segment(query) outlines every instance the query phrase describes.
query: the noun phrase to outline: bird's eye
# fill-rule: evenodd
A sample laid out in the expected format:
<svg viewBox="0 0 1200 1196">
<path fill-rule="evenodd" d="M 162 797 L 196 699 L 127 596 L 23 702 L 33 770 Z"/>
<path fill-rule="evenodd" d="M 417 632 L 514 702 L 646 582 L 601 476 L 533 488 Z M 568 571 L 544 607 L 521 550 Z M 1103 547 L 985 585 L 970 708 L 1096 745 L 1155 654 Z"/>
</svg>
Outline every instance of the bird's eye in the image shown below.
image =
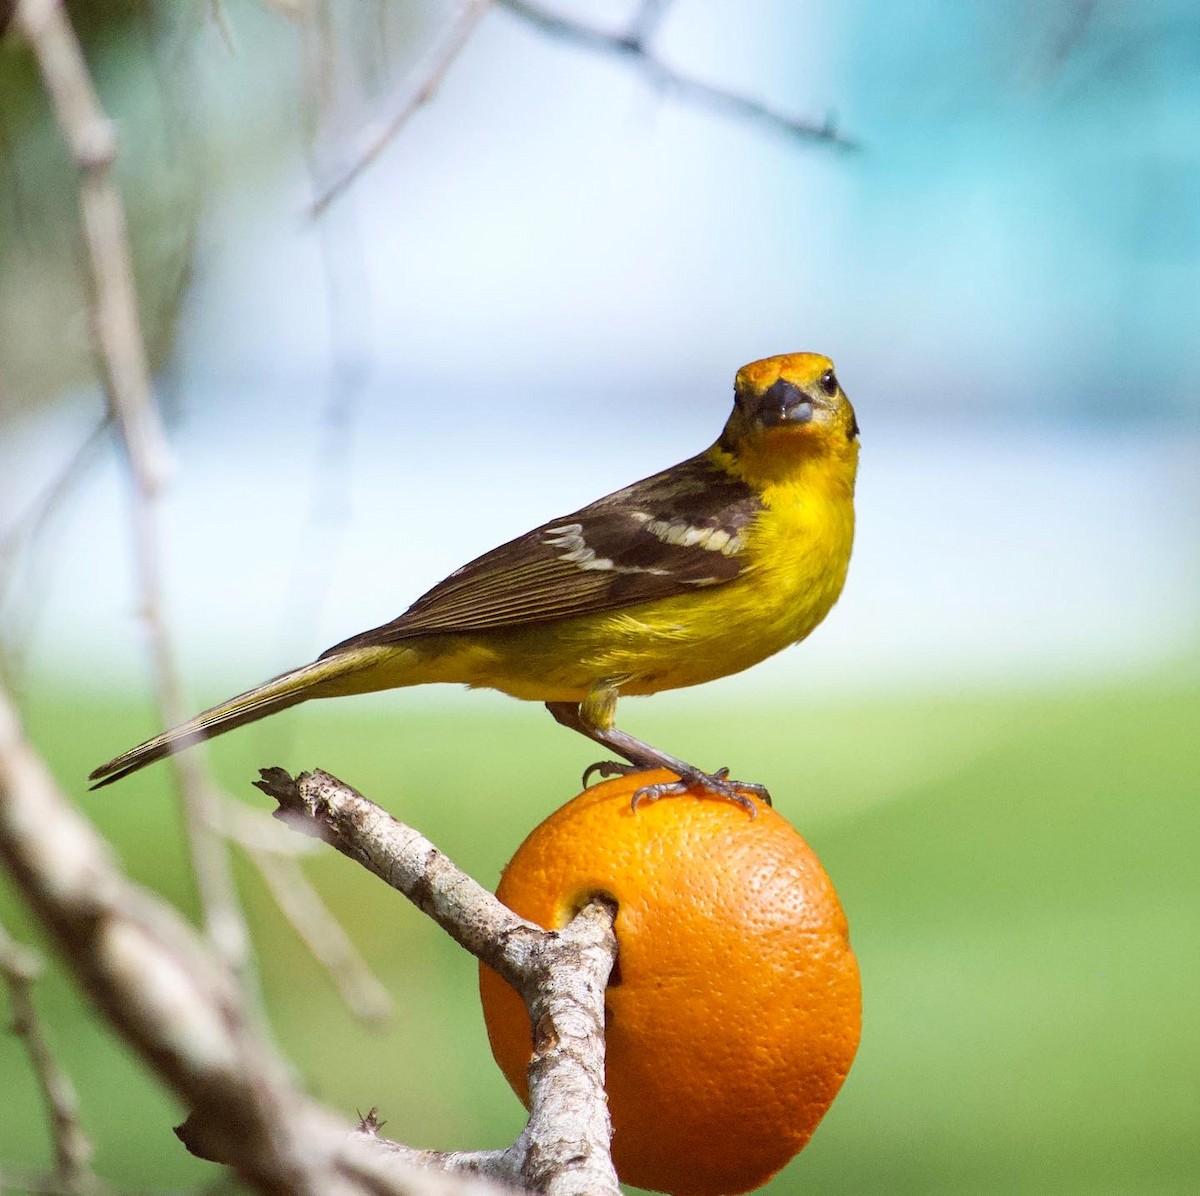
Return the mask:
<svg viewBox="0 0 1200 1196">
<path fill-rule="evenodd" d="M 837 394 L 839 384 L 833 370 L 828 370 L 819 378 L 819 384 L 824 393 L 831 397 Z"/>
</svg>

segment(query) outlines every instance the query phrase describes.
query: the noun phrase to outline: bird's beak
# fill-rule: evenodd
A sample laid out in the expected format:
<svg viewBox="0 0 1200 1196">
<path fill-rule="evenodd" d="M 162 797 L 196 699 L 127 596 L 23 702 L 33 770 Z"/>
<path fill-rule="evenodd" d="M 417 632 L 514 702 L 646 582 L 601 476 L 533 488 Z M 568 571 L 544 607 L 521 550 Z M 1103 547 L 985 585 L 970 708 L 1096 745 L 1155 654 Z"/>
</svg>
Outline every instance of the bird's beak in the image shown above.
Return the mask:
<svg viewBox="0 0 1200 1196">
<path fill-rule="evenodd" d="M 755 405 L 754 412 L 758 423 L 762 426 L 768 428 L 786 425 L 796 426 L 810 423 L 814 416 L 814 404 L 811 397 L 794 384 L 781 378 L 772 384 L 761 396 Z"/>
</svg>

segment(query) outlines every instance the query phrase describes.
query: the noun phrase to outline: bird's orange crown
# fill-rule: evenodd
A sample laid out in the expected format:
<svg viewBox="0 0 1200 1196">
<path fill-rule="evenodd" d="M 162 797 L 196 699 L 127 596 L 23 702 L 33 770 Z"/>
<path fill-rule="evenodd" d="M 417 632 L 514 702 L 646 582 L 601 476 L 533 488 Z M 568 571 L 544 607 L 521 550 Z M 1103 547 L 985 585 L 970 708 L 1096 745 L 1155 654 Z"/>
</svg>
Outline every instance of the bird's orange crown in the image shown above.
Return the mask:
<svg viewBox="0 0 1200 1196">
<path fill-rule="evenodd" d="M 735 406 L 715 449 L 731 456 L 730 467 L 742 476 L 764 482 L 786 476 L 806 458 L 823 455 L 843 461 L 851 473 L 856 463 L 858 427 L 853 409 L 839 383 L 831 359 L 820 354 L 803 352 L 775 356 L 748 363 L 738 371 L 735 381 Z"/>
</svg>

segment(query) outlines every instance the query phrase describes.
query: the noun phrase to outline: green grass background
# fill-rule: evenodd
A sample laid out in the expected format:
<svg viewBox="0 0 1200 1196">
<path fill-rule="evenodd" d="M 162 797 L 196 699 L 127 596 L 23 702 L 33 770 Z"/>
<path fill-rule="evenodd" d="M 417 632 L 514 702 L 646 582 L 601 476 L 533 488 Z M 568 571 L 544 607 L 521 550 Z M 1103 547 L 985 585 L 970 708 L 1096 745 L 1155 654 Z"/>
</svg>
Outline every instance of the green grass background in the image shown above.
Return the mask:
<svg viewBox="0 0 1200 1196">
<path fill-rule="evenodd" d="M 844 1090 L 807 1150 L 770 1185 L 773 1193 L 985 1193 L 1196 1192 L 1200 1183 L 1200 687 L 1192 675 L 1067 690 L 795 703 L 767 698 L 762 709 L 722 709 L 690 693 L 623 705 L 623 724 L 675 752 L 769 782 L 779 807 L 819 851 L 845 903 L 864 980 L 863 1046 Z M 238 871 L 256 940 L 264 1004 L 278 1040 L 314 1094 L 348 1115 L 378 1105 L 389 1135 L 419 1146 L 468 1148 L 504 1145 L 518 1132 L 523 1114 L 490 1059 L 477 1002 L 473 962 L 397 895 L 330 850 L 305 867 L 396 999 L 395 1018 L 383 1034 L 356 1026 L 245 864 Z M 261 764 L 328 768 L 424 832 L 489 887 L 526 831 L 575 792 L 577 775 L 594 753 L 535 707 L 470 696 L 415 693 L 312 705 L 222 740 L 208 749 L 221 780 L 248 801 L 267 806 L 248 784 Z M 36 993 L 56 1049 L 78 1085 L 100 1172 L 124 1188 L 158 1191 L 205 1187 L 218 1173 L 184 1153 L 169 1129 L 183 1114 L 94 1018 L 55 965 Z M 160 767 L 81 801 L 136 879 L 195 913 L 165 768 Z M 87 770 L 154 729 L 150 707 L 128 700 L 44 690 L 27 696 L 26 727 L 68 791 L 82 797 Z M 0 1037 L 0 1166 L 41 1167 L 50 1159 L 42 1110 L 20 1045 Z M 38 941 L 8 881 L 0 885 L 0 914 L 13 933 Z"/>
</svg>

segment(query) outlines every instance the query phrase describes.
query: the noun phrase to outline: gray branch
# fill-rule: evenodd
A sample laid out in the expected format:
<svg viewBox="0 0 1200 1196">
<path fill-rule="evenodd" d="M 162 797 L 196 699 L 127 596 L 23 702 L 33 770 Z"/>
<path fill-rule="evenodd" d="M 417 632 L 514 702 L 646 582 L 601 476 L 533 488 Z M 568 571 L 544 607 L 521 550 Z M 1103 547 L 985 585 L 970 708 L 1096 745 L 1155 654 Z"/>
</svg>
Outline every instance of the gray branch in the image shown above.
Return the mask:
<svg viewBox="0 0 1200 1196">
<path fill-rule="evenodd" d="M 343 1123 L 296 1088 L 287 1065 L 248 1023 L 236 979 L 212 947 L 165 902 L 127 880 L 104 841 L 61 793 L 43 762 L 26 741 L 6 694 L 0 689 L 0 859 L 69 968 L 107 1022 L 192 1112 L 179 1134 L 197 1154 L 232 1165 L 250 1186 L 262 1193 L 322 1196 L 481 1196 L 496 1189 L 465 1178 L 414 1170 L 404 1156 Z"/>
<path fill-rule="evenodd" d="M 0 859 L 100 1014 L 193 1112 L 177 1132 L 193 1154 L 230 1165 L 256 1190 L 267 1193 L 462 1193 L 491 1191 L 482 1179 L 556 1196 L 616 1196 L 618 1190 L 608 1150 L 611 1131 L 604 1094 L 603 998 L 616 951 L 611 904 L 596 899 L 562 932 L 547 932 L 519 918 L 457 868 L 426 839 L 326 773 L 307 774 L 293 781 L 278 769 L 267 772 L 261 786 L 277 798 L 289 823 L 327 840 L 396 887 L 517 987 L 527 1002 L 533 1027 L 530 1120 L 515 1144 L 503 1151 L 441 1153 L 417 1150 L 379 1138 L 373 1122 L 353 1131 L 297 1089 L 286 1065 L 248 1022 L 237 982 L 227 965 L 171 907 L 125 879 L 104 841 L 59 791 L 47 768 L 23 737 L 15 712 L 0 689 Z"/>
<path fill-rule="evenodd" d="M 533 1055 L 530 1067 L 530 1121 L 516 1143 L 505 1151 L 476 1153 L 408 1152 L 408 1157 L 447 1168 L 484 1174 L 554 1196 L 615 1196 L 618 1190 L 609 1152 L 611 1132 L 604 1089 L 604 990 L 616 956 L 612 904 L 594 898 L 564 930 L 551 933 L 521 918 L 453 864 L 433 843 L 333 776 L 319 770 L 293 778 L 278 768 L 263 771 L 257 786 L 279 802 L 279 816 L 296 829 L 321 838 L 401 892 L 475 956 L 499 973 L 524 997 L 533 1029 Z"/>
</svg>

